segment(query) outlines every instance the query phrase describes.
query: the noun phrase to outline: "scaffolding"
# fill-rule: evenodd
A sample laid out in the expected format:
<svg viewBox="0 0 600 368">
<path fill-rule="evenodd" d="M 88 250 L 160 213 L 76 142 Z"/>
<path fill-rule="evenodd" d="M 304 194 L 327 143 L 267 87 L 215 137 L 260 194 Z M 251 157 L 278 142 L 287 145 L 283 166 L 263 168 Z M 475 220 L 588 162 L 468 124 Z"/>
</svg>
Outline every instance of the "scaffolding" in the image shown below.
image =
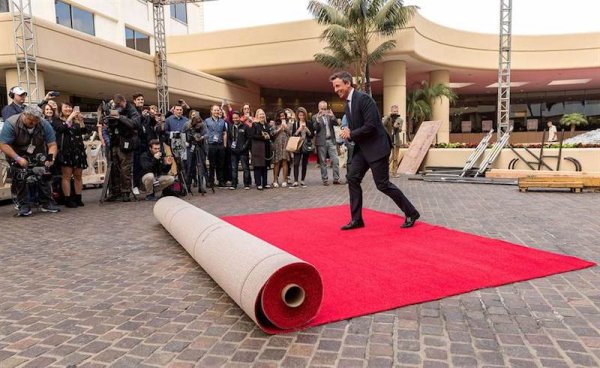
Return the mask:
<svg viewBox="0 0 600 368">
<path fill-rule="evenodd" d="M 40 91 L 38 91 L 38 78 L 36 58 L 36 44 L 34 28 L 31 7 L 31 0 L 11 0 L 11 10 L 17 70 L 18 85 L 27 92 L 27 103 L 37 103 L 41 100 Z"/>
<path fill-rule="evenodd" d="M 175 4 L 182 4 L 204 2 L 213 0 L 147 0 L 153 4 L 153 16 L 155 47 L 155 63 L 156 77 L 157 99 L 158 97 L 157 105 L 160 113 L 164 115 L 169 109 L 168 66 L 167 61 L 166 38 L 165 20 L 164 11 L 164 6 Z"/>
<path fill-rule="evenodd" d="M 512 4 L 512 0 L 500 0 L 501 9 L 500 10 L 500 26 L 499 49 L 498 87 L 497 116 L 498 131 L 497 140 L 501 141 L 504 134 L 510 134 L 510 103 L 511 59 Z"/>
</svg>

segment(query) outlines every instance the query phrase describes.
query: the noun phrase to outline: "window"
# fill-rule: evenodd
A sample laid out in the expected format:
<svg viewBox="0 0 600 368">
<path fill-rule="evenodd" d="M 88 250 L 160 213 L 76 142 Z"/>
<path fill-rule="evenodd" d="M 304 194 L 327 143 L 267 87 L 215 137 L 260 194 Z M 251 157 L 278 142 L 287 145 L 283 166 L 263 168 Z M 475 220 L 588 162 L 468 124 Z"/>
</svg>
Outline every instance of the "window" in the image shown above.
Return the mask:
<svg viewBox="0 0 600 368">
<path fill-rule="evenodd" d="M 171 4 L 170 7 L 171 18 L 176 19 L 180 21 L 185 24 L 187 24 L 187 11 L 186 4 L 184 3 L 180 3 L 178 4 Z"/>
<path fill-rule="evenodd" d="M 150 54 L 150 37 L 147 35 L 127 27 L 125 29 L 126 46 L 133 49 Z"/>
<path fill-rule="evenodd" d="M 62 25 L 91 35 L 95 35 L 94 18 L 93 13 L 87 11 L 70 5 L 60 0 L 55 0 L 56 18 L 56 23 Z"/>
<path fill-rule="evenodd" d="M 8 0 L 0 0 L 0 13 L 5 12 L 9 12 L 10 10 Z"/>
</svg>

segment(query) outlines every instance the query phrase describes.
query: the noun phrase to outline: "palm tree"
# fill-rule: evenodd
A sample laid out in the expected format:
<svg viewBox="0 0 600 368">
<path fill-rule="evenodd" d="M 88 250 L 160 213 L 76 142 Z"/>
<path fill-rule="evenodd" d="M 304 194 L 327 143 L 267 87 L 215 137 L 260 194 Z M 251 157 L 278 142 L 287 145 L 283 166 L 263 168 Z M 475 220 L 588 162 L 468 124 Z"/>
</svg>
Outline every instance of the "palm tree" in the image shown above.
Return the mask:
<svg viewBox="0 0 600 368">
<path fill-rule="evenodd" d="M 370 46 L 375 37 L 388 37 L 393 35 L 407 24 L 416 11 L 416 6 L 403 6 L 403 0 L 326 0 L 325 4 L 319 0 L 310 0 L 308 8 L 319 24 L 327 26 L 321 36 L 329 44 L 324 48 L 328 53 L 318 53 L 314 55 L 316 61 L 331 69 L 342 69 L 350 66 L 357 79 L 358 88 L 371 94 L 369 66 L 377 63 L 383 58 L 384 54 L 396 46 L 396 40 L 387 40 L 374 48 Z"/>
<path fill-rule="evenodd" d="M 409 125 L 407 129 L 409 140 L 414 126 L 418 130 L 422 122 L 431 118 L 432 114 L 432 106 L 435 101 L 444 97 L 448 98 L 449 102 L 453 103 L 458 97 L 449 86 L 440 83 L 430 86 L 427 81 L 421 81 L 417 87 L 407 94 L 407 102 L 406 106 L 407 112 L 407 122 Z"/>
<path fill-rule="evenodd" d="M 580 113 L 570 113 L 563 115 L 563 116 L 560 121 L 560 124 L 564 126 L 570 126 L 571 128 L 571 132 L 575 132 L 576 126 L 583 126 L 588 124 L 588 121 L 585 115 Z"/>
</svg>

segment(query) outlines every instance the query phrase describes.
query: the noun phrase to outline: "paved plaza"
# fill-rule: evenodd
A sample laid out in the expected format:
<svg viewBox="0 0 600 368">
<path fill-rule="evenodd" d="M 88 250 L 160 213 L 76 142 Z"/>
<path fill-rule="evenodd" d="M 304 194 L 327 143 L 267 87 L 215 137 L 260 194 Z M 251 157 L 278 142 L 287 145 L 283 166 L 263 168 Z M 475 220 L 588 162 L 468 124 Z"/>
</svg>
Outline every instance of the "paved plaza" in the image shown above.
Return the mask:
<svg viewBox="0 0 600 368">
<path fill-rule="evenodd" d="M 35 213 L 32 218 L 15 218 L 11 204 L 0 206 L 0 367 L 279 367 L 553 367 L 600 367 L 600 273 L 598 267 L 479 291 L 276 336 L 266 335 L 249 319 L 155 220 L 150 202 L 98 204 L 99 189 L 84 191 L 85 207 L 54 214 Z M 426 222 L 541 249 L 600 262 L 600 193 L 519 192 L 515 186 L 433 183 L 394 179 L 416 206 Z M 265 191 L 219 190 L 213 195 L 186 197 L 190 202 L 217 216 L 300 208 L 347 204 L 347 186 L 321 186 L 318 170 L 311 165 L 307 188 L 282 188 Z M 369 174 L 365 179 L 365 207 L 397 213 L 393 203 L 376 190 Z M 339 218 L 340 226 L 350 218 Z M 405 230 L 398 230 L 399 242 Z"/>
</svg>

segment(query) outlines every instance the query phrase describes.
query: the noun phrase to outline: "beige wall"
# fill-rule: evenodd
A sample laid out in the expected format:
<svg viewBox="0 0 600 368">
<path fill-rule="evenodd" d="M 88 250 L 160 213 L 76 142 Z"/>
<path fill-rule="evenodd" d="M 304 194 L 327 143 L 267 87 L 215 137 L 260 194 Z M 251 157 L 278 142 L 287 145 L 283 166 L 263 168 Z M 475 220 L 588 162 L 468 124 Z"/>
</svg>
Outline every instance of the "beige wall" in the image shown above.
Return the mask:
<svg viewBox="0 0 600 368">
<path fill-rule="evenodd" d="M 322 29 L 314 20 L 303 21 L 249 28 L 173 37 L 169 37 L 169 53 L 173 61 L 193 69 L 214 72 L 222 71 L 232 68 L 240 68 L 312 62 L 314 53 L 322 51 L 323 45 L 319 37 Z M 407 56 L 428 63 L 438 66 L 492 70 L 497 69 L 498 57 L 498 36 L 490 34 L 479 34 L 443 27 L 416 15 L 407 28 L 400 31 L 395 37 L 398 41 L 395 49 L 388 53 L 388 58 Z M 512 36 L 512 69 L 525 70 L 594 68 L 600 66 L 600 33 L 539 36 Z"/>
<path fill-rule="evenodd" d="M 45 73 L 46 86 L 58 85 L 60 91 L 76 93 L 83 97 L 98 98 L 99 95 L 110 96 L 116 92 L 141 90 L 146 96 L 148 102 L 155 102 L 155 71 L 154 60 L 152 56 L 40 19 L 36 19 L 37 54 L 38 69 Z M 168 70 L 171 98 L 171 104 L 183 96 L 191 105 L 206 104 L 227 99 L 236 103 L 248 101 L 255 105 L 259 103 L 259 87 L 250 83 L 244 86 L 227 81 L 209 74 L 184 68 L 170 61 Z M 0 41 L 5 45 L 0 52 L 0 69 L 15 69 L 15 60 L 11 19 L 9 14 L 0 14 Z M 0 73 L 0 78 L 4 78 L 4 73 Z"/>
</svg>

